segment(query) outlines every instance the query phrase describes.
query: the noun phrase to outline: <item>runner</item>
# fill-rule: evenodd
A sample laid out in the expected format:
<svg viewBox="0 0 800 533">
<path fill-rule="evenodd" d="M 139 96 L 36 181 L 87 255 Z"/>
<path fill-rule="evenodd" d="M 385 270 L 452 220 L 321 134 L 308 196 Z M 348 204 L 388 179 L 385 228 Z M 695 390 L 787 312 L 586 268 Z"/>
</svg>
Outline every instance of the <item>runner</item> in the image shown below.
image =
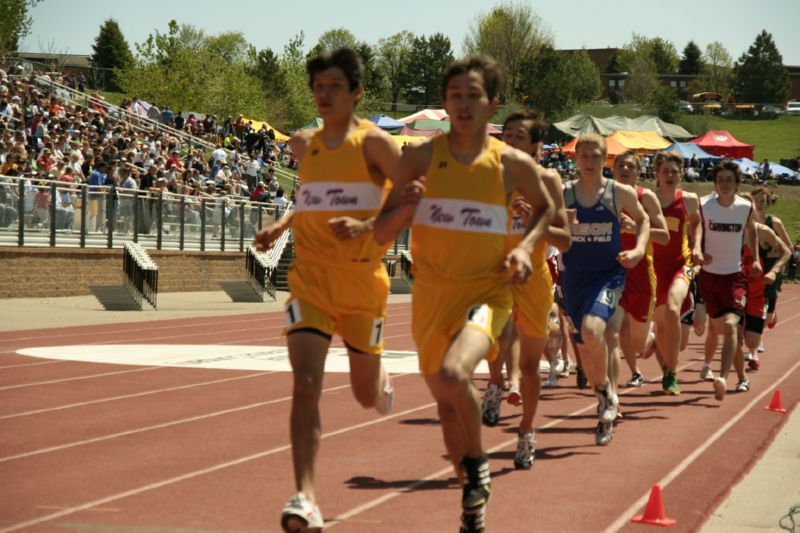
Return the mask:
<svg viewBox="0 0 800 533">
<path fill-rule="evenodd" d="M 564 270 L 561 276 L 564 306 L 576 341 L 580 347 L 580 358 L 589 383 L 594 387 L 598 397 L 598 423 L 596 433 L 596 445 L 607 445 L 612 439 L 614 422 L 618 411 L 618 400 L 614 385 L 616 379 L 608 380 L 608 368 L 619 368 L 611 359 L 618 358 L 619 329 L 624 313 L 619 306 L 626 268 L 633 268 L 643 258 L 649 235 L 649 220 L 637 199 L 636 191 L 628 186 L 603 177 L 602 172 L 607 156 L 607 150 L 604 138 L 594 133 L 579 138 L 575 148 L 580 178 L 566 184 L 564 191 L 565 203 L 571 223 L 572 247 L 562 255 Z M 621 230 L 620 213 L 624 210 L 636 225 L 636 246 L 631 250 L 621 251 L 620 238 Z"/>
<path fill-rule="evenodd" d="M 705 302 L 710 321 L 709 336 L 723 335 L 723 342 L 719 377 L 713 378 L 714 396 L 719 401 L 723 401 L 727 388 L 727 377 L 734 359 L 739 354 L 738 339 L 738 325 L 745 312 L 747 288 L 747 279 L 742 270 L 742 247 L 746 243 L 753 253 L 752 276 L 760 277 L 763 272 L 760 261 L 755 219 L 751 203 L 736 194 L 740 180 L 740 168 L 730 160 L 716 165 L 712 172 L 716 192 L 702 198 L 700 211 L 703 223 L 703 239 L 695 239 L 693 258 L 696 264 L 703 265 L 698 277 L 698 286 Z M 706 356 L 713 351 L 716 339 L 706 339 Z"/>
<path fill-rule="evenodd" d="M 653 264 L 653 243 L 666 244 L 669 240 L 669 233 L 656 195 L 650 190 L 636 184 L 642 170 L 642 160 L 635 151 L 630 150 L 616 157 L 614 164 L 613 173 L 615 181 L 633 187 L 636 191 L 639 202 L 649 217 L 650 227 L 650 241 L 647 246 L 645 256 L 634 268 L 626 271 L 624 290 L 619 304 L 625 311 L 620 330 L 620 348 L 632 374 L 631 378 L 627 383 L 627 387 L 641 387 L 644 383 L 644 377 L 638 367 L 638 357 L 644 352 L 651 329 L 656 293 L 656 279 Z M 622 212 L 621 244 L 622 250 L 631 250 L 636 246 L 635 227 L 629 216 Z M 609 376 L 617 376 L 619 372 L 612 370 Z"/>
<path fill-rule="evenodd" d="M 656 331 L 656 343 L 664 369 L 662 380 L 662 390 L 669 395 L 680 395 L 680 387 L 676 373 L 682 333 L 681 316 L 688 311 L 691 302 L 686 300 L 690 284 L 694 276 L 691 259 L 691 252 L 688 246 L 688 230 L 693 231 L 693 243 L 699 240 L 698 198 L 695 194 L 683 191 L 679 187 L 683 173 L 683 157 L 674 152 L 659 152 L 654 159 L 656 178 L 656 193 L 669 229 L 669 241 L 666 245 L 654 244 L 654 264 L 657 280 L 657 288 L 655 317 Z"/>
<path fill-rule="evenodd" d="M 539 362 L 544 351 L 550 330 L 549 316 L 553 305 L 553 283 L 546 257 L 548 242 L 562 250 L 568 249 L 570 240 L 563 203 L 561 177 L 556 171 L 549 170 L 542 173 L 542 179 L 557 211 L 553 222 L 535 248 L 532 256 L 533 272 L 530 279 L 525 285 L 512 285 L 514 306 L 512 330 L 513 336 L 519 339 L 519 357 L 518 362 L 521 373 L 521 393 L 523 412 L 518 431 L 518 444 L 514 462 L 516 469 L 529 469 L 533 464 L 535 452 L 535 438 L 533 426 L 540 391 Z M 505 120 L 502 139 L 505 143 L 533 156 L 534 162 L 540 159 L 543 142 L 549 126 L 541 117 L 540 113 L 527 110 L 510 114 Z M 502 379 L 501 370 L 502 358 L 498 357 L 490 365 L 492 375 L 483 401 L 483 422 L 489 426 L 495 426 L 499 420 Z M 530 205 L 516 192 L 513 197 L 511 223 L 508 240 L 508 250 L 513 249 L 523 238 L 527 229 Z M 509 349 L 513 351 L 517 348 L 512 344 Z"/>
<path fill-rule="evenodd" d="M 463 486 L 461 532 L 484 532 L 485 509 L 491 494 L 488 459 L 481 440 L 481 415 L 479 395 L 472 381 L 472 373 L 483 358 L 493 359 L 497 353 L 496 339 L 510 316 L 512 303 L 509 274 L 512 282 L 525 283 L 532 273 L 531 254 L 553 217 L 553 209 L 541 179 L 542 169 L 529 156 L 486 135 L 486 124 L 498 106 L 500 75 L 496 62 L 486 57 L 470 57 L 452 64 L 444 73 L 442 89 L 445 108 L 451 119 L 451 133 L 406 147 L 400 162 L 397 182 L 374 226 L 377 242 L 388 242 L 413 222 L 412 254 L 414 259 L 413 315 L 412 330 L 418 350 L 420 369 L 438 405 L 446 448 Z M 510 194 L 517 189 L 532 206 L 528 233 L 517 247 L 506 255 Z"/>
<path fill-rule="evenodd" d="M 767 213 L 769 192 L 765 187 L 758 187 L 750 192 L 754 201 L 753 206 L 755 211 L 756 221 L 766 225 L 771 229 L 791 251 L 792 243 L 782 220 Z M 781 271 L 777 276 L 774 283 L 767 285 L 766 291 L 767 303 L 767 311 L 766 324 L 768 328 L 773 328 L 777 322 L 777 314 L 776 309 L 778 296 L 781 290 L 783 276 Z M 765 253 L 763 247 L 761 257 L 765 271 L 769 271 L 777 258 Z M 755 353 L 763 351 L 763 342 Z"/>
<path fill-rule="evenodd" d="M 303 162 L 300 173 L 301 187 L 296 208 L 255 236 L 254 244 L 259 251 L 266 250 L 290 225 L 293 230 L 296 255 L 288 279 L 291 296 L 286 305 L 287 342 L 294 378 L 291 418 L 292 455 L 297 493 L 282 510 L 281 525 L 286 532 L 319 531 L 325 524 L 317 504 L 314 486 L 315 462 L 321 435 L 319 405 L 326 355 L 334 332 L 341 335 L 348 349 L 352 390 L 358 402 L 366 408 L 373 407 L 381 414 L 389 413 L 392 405 L 393 388 L 380 362 L 389 280 L 381 260 L 386 248 L 376 244 L 372 237 L 373 220 L 380 206 L 387 177 L 396 167 L 400 152 L 395 142 L 372 123 L 355 116 L 355 107 L 363 92 L 364 65 L 359 56 L 351 49 L 340 49 L 311 58 L 306 65 L 316 108 L 325 122 L 323 129 L 301 130 L 290 141 L 293 154 Z"/>
</svg>

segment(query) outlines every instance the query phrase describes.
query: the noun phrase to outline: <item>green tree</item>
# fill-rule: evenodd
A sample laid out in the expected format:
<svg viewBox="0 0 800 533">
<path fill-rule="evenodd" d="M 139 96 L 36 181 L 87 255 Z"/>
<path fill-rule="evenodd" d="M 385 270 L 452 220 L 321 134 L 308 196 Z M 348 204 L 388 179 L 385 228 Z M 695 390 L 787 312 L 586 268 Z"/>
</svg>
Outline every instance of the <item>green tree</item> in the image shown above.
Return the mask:
<svg viewBox="0 0 800 533">
<path fill-rule="evenodd" d="M 783 103 L 788 98 L 789 92 L 788 72 L 783 63 L 783 59 L 774 42 L 771 34 L 763 29 L 750 47 L 747 53 L 744 53 L 734 65 L 733 70 L 733 85 L 734 93 L 739 101 L 746 102 L 771 103 Z"/>
<path fill-rule="evenodd" d="M 406 84 L 406 78 L 411 57 L 414 35 L 407 31 L 403 31 L 386 38 L 379 39 L 377 47 L 377 66 L 380 70 L 387 88 L 388 96 L 392 103 L 394 109 Z"/>
<path fill-rule="evenodd" d="M 365 90 L 365 96 L 370 100 L 379 100 L 385 96 L 385 90 L 383 74 L 379 66 L 377 58 L 377 52 L 373 46 L 365 42 L 358 42 L 354 49 L 361 57 L 364 63 L 365 69 L 365 73 L 363 85 Z"/>
<path fill-rule="evenodd" d="M 541 109 L 550 120 L 558 119 L 563 113 L 571 113 L 576 106 L 597 99 L 603 90 L 599 71 L 585 50 L 564 52 L 557 51 L 551 46 L 547 46 L 528 56 L 523 62 L 516 94 L 525 106 Z"/>
<path fill-rule="evenodd" d="M 731 57 L 726 48 L 719 42 L 716 41 L 708 44 L 703 55 L 703 65 L 700 76 L 690 86 L 691 91 L 695 93 L 708 92 L 718 93 L 723 100 L 730 94 L 732 63 Z"/>
<path fill-rule="evenodd" d="M 677 72 L 679 63 L 679 59 L 677 51 L 674 45 L 670 42 L 658 37 L 650 38 L 634 33 L 631 42 L 626 44 L 620 53 L 619 60 L 619 65 L 622 72 L 633 72 L 633 67 L 643 64 L 641 61 L 636 61 L 636 57 L 643 56 L 650 60 L 657 74 L 671 74 Z"/>
<path fill-rule="evenodd" d="M 518 4 L 505 3 L 495 7 L 488 13 L 479 15 L 471 24 L 463 45 L 464 50 L 467 55 L 485 54 L 491 56 L 497 61 L 505 80 L 505 87 L 500 99 L 507 103 L 512 97 L 520 76 L 523 60 L 535 53 L 544 46 L 553 44 L 552 33 L 541 17 L 537 15 L 530 5 L 522 3 Z"/>
<path fill-rule="evenodd" d="M 267 95 L 279 95 L 286 91 L 286 77 L 284 72 L 281 67 L 280 59 L 270 48 L 258 51 L 252 61 L 251 74 L 258 78 L 262 83 L 262 88 Z"/>
<path fill-rule="evenodd" d="M 678 73 L 686 75 L 696 75 L 700 74 L 702 67 L 702 52 L 698 46 L 694 41 L 690 41 L 683 50 L 683 54 L 679 64 Z"/>
<path fill-rule="evenodd" d="M 436 33 L 428 37 L 422 36 L 414 38 L 407 76 L 407 91 L 409 103 L 424 105 L 436 105 L 442 103 L 441 88 L 441 76 L 444 71 L 454 60 L 450 39 L 441 33 Z"/>
<path fill-rule="evenodd" d="M 17 51 L 19 42 L 29 34 L 32 23 L 32 19 L 28 11 L 42 0 L 0 0 L 0 56 L 4 56 Z"/>
<path fill-rule="evenodd" d="M 357 39 L 350 31 L 344 28 L 336 28 L 324 32 L 320 37 L 316 45 L 309 51 L 308 56 L 313 57 L 324 52 L 329 52 L 343 47 L 354 49 L 357 47 Z"/>
<path fill-rule="evenodd" d="M 93 54 L 91 58 L 91 66 L 95 69 L 101 69 L 98 78 L 104 80 L 105 89 L 112 91 L 120 90 L 113 76 L 109 75 L 115 69 L 122 71 L 129 69 L 133 64 L 133 56 L 128 44 L 123 35 L 115 19 L 107 19 L 102 25 L 93 45 Z"/>
<path fill-rule="evenodd" d="M 280 65 L 286 77 L 286 92 L 282 102 L 285 107 L 286 121 L 283 127 L 289 131 L 303 126 L 316 116 L 316 111 L 309 87 L 308 77 L 306 71 L 306 57 L 303 51 L 305 34 L 301 31 L 286 44 L 280 59 Z"/>
</svg>

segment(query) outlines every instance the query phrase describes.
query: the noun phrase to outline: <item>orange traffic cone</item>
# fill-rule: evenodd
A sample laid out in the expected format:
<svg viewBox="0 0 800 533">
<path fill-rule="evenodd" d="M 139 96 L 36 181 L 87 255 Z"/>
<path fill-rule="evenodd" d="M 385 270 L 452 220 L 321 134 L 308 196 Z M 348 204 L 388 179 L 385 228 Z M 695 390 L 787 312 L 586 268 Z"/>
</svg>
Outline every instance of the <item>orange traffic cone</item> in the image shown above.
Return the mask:
<svg viewBox="0 0 800 533">
<path fill-rule="evenodd" d="M 781 393 L 779 389 L 776 389 L 773 394 L 773 396 L 769 406 L 765 406 L 764 409 L 780 413 L 786 413 L 786 409 L 782 408 Z"/>
<path fill-rule="evenodd" d="M 666 517 L 660 486 L 656 483 L 652 488 L 648 502 L 645 509 L 644 515 L 632 518 L 632 522 L 664 526 L 670 526 L 675 525 L 678 521 Z"/>
</svg>

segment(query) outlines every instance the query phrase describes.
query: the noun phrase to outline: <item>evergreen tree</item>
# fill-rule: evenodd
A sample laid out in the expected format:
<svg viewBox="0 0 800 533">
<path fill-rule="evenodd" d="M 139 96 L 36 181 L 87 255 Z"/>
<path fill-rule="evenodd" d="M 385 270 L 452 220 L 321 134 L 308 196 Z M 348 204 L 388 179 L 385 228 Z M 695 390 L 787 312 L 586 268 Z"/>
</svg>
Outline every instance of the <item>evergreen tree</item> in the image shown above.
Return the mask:
<svg viewBox="0 0 800 533">
<path fill-rule="evenodd" d="M 27 12 L 42 0 L 0 0 L 0 56 L 4 56 L 12 52 L 16 52 L 20 41 L 26 37 L 30 31 L 32 19 Z"/>
<path fill-rule="evenodd" d="M 115 19 L 108 19 L 103 23 L 92 47 L 94 52 L 91 58 L 91 66 L 95 69 L 103 69 L 98 73 L 97 78 L 105 81 L 105 90 L 119 91 L 115 76 L 110 75 L 114 70 L 125 71 L 133 65 L 133 57 L 130 49 Z"/>
<path fill-rule="evenodd" d="M 702 67 L 702 52 L 698 46 L 694 41 L 690 41 L 683 50 L 683 55 L 679 64 L 679 73 L 686 75 L 699 75 Z"/>
<path fill-rule="evenodd" d="M 743 54 L 733 66 L 733 87 L 735 95 L 740 102 L 767 103 L 783 103 L 788 98 L 789 92 L 788 72 L 783 63 L 783 59 L 774 42 L 771 34 L 764 29 L 756 38 L 747 53 Z"/>
<path fill-rule="evenodd" d="M 428 37 L 422 36 L 413 38 L 412 49 L 408 70 L 407 83 L 407 91 L 409 103 L 428 105 L 433 105 L 442 103 L 441 84 L 441 75 L 450 63 L 454 62 L 450 39 L 441 33 L 437 33 Z"/>
</svg>

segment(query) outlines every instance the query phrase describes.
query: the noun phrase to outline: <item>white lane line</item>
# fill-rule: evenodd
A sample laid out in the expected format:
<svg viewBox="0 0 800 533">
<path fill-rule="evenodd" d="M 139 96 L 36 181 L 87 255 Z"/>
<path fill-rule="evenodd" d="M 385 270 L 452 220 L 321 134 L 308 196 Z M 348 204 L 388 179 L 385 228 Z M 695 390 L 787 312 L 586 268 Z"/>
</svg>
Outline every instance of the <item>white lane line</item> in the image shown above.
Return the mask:
<svg viewBox="0 0 800 533">
<path fill-rule="evenodd" d="M 49 361 L 29 363 L 25 363 L 12 365 L 0 366 L 0 369 L 5 369 L 25 367 L 39 366 L 43 365 L 58 364 L 66 362 L 62 360 L 52 360 L 54 361 Z"/>
<path fill-rule="evenodd" d="M 0 391 L 12 390 L 22 388 L 37 386 L 66 383 L 74 381 L 92 379 L 117 375 L 158 370 L 166 367 L 159 367 L 148 367 L 96 374 L 86 375 L 47 381 L 20 384 L 2 387 L 0 387 Z"/>
<path fill-rule="evenodd" d="M 732 418 L 721 427 L 699 446 L 677 466 L 660 480 L 657 482 L 663 490 L 682 473 L 703 453 L 720 438 L 735 424 L 748 413 L 778 386 L 800 367 L 800 362 L 796 362 L 784 375 L 752 400 Z M 603 531 L 607 532 L 614 532 L 626 525 L 629 521 L 648 501 L 650 489 L 644 494 L 618 517 L 615 521 Z"/>
<path fill-rule="evenodd" d="M 138 487 L 79 505 L 74 506 L 46 515 L 0 529 L 0 533 L 6 533 L 30 527 L 57 519 L 67 515 L 104 505 L 115 501 L 167 486 L 228 468 L 236 466 L 291 449 L 291 444 L 281 446 L 191 472 Z M 430 403 L 424 405 L 366 422 L 342 428 L 332 432 L 323 434 L 320 438 L 325 439 L 381 423 L 422 410 L 434 407 L 436 403 Z"/>
<path fill-rule="evenodd" d="M 102 403 L 141 397 L 169 392 L 177 391 L 206 386 L 253 378 L 276 373 L 271 371 L 265 371 L 234 377 L 201 382 L 191 384 L 146 391 L 124 395 L 109 397 L 57 406 L 10 414 L 0 416 L 0 420 L 15 418 L 40 414 L 97 404 Z"/>
</svg>

